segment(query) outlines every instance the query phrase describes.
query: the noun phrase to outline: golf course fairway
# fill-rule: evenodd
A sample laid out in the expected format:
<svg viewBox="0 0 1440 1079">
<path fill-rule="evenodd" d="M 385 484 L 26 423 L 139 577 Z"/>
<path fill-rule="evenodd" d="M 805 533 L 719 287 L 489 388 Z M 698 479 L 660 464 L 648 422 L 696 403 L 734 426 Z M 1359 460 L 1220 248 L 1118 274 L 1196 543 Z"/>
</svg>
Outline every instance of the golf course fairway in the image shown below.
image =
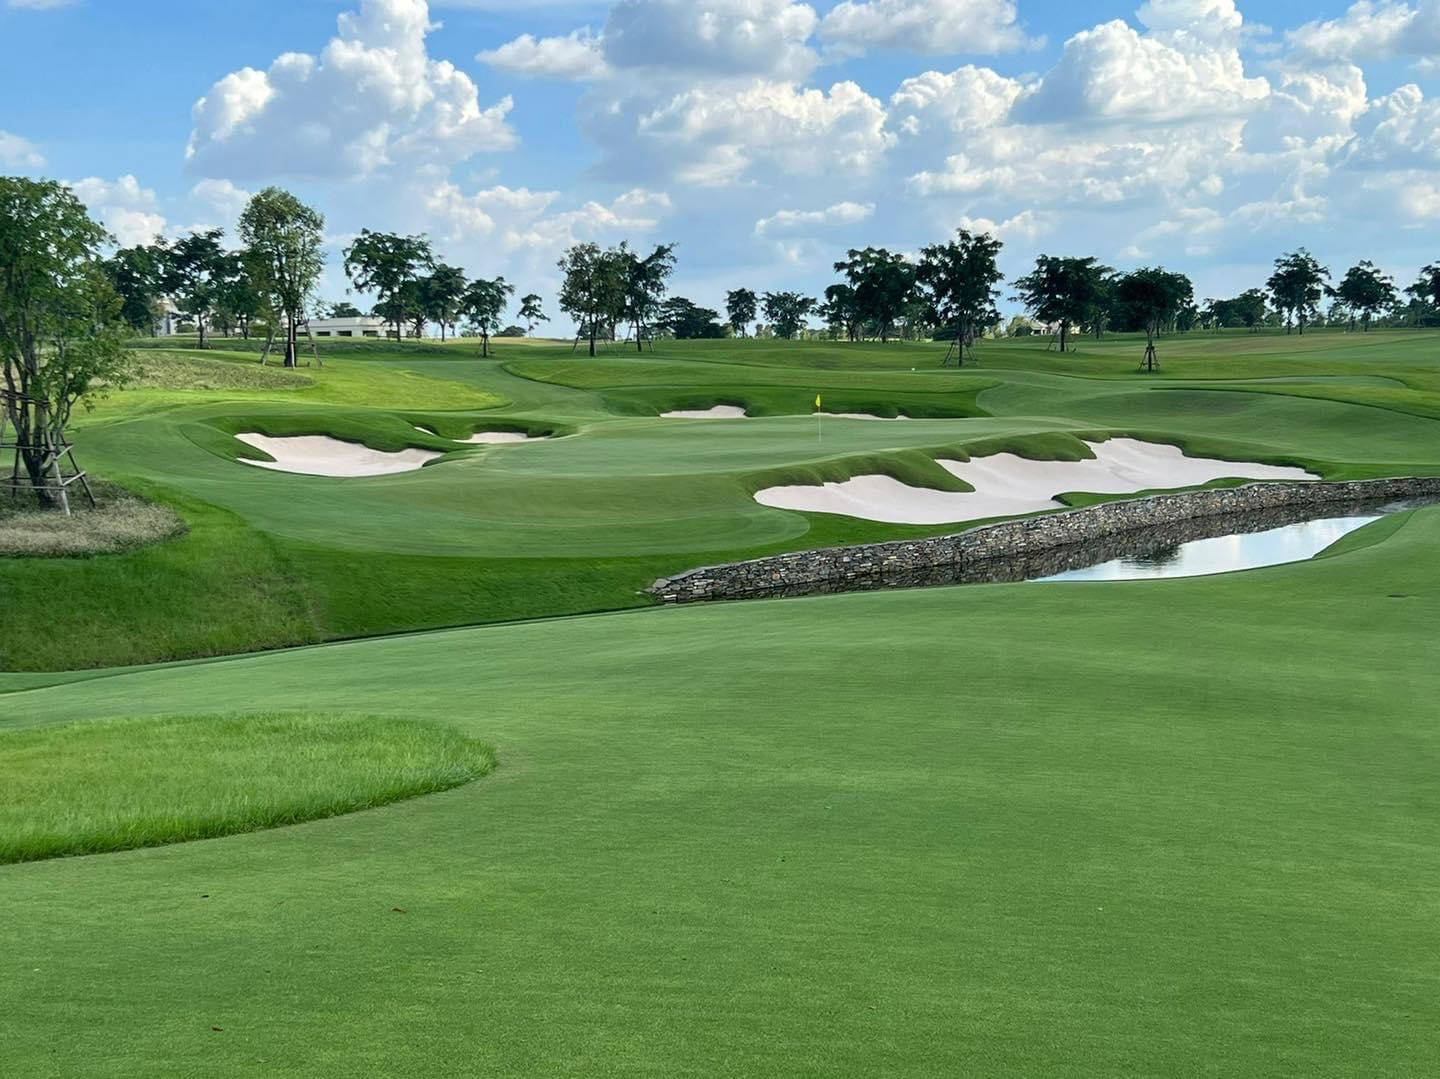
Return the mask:
<svg viewBox="0 0 1440 1079">
<path fill-rule="evenodd" d="M 946 531 L 762 508 L 756 489 L 878 473 L 939 488 L 938 456 L 1011 450 L 1050 460 L 1081 454 L 1082 437 L 1131 437 L 1338 478 L 1440 473 L 1440 387 L 1433 334 L 1177 339 L 1160 378 L 1133 375 L 1135 340 L 1117 339 L 1063 360 L 1036 343 L 984 344 L 981 368 L 941 372 L 943 347 L 726 342 L 583 362 L 561 346 L 514 346 L 485 361 L 457 348 L 335 352 L 309 385 L 215 390 L 138 389 L 114 395 L 78 428 L 95 468 L 186 516 L 188 536 L 118 556 L 7 561 L 0 585 L 20 597 L 72 580 L 52 653 L 12 653 L 0 678 L 0 740 L 136 717 L 323 714 L 414 721 L 487 747 L 495 768 L 457 787 L 307 823 L 120 852 L 0 865 L 0 1055 L 14 1076 L 231 1076 L 1434 1075 L 1440 1068 L 1440 650 L 1440 507 L 1393 514 L 1355 532 L 1312 561 L 1216 576 L 1158 581 L 981 585 L 646 609 L 639 589 L 659 575 L 732 557 Z M 236 432 L 333 438 L 445 455 L 405 475 L 344 478 L 293 475 L 239 464 Z M 822 442 L 807 406 L 819 392 L 831 410 L 913 416 L 904 424 L 822 417 Z M 663 419 L 724 404 L 747 408 L 744 421 Z M 480 429 L 531 432 L 525 444 L 464 445 Z M 106 621 L 126 605 L 136 613 L 122 634 Z"/>
</svg>

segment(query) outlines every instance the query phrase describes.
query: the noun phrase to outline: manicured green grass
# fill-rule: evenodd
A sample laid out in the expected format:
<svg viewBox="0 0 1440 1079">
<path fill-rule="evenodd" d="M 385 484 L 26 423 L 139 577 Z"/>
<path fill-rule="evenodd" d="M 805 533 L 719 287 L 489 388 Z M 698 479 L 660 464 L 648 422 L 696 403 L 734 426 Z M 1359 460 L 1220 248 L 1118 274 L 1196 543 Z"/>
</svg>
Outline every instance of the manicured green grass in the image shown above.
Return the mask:
<svg viewBox="0 0 1440 1079">
<path fill-rule="evenodd" d="M 7 957 L 0 1028 L 8 1068 L 25 1075 L 799 1075 L 1433 1075 L 1440 1066 L 1440 859 L 1440 732 L 1434 721 L 1440 676 L 1431 642 L 1440 611 L 1440 510 L 1380 521 L 1318 561 L 1187 581 L 982 586 L 691 607 L 452 631 L 102 676 L 3 696 L 3 725 L 22 731 L 117 717 L 212 710 L 343 711 L 427 716 L 494 745 L 505 764 L 482 783 L 352 816 L 210 842 L 0 868 L 0 955 Z"/>
<path fill-rule="evenodd" d="M 491 748 L 450 728 L 383 717 L 306 712 L 254 714 L 170 716 L 42 727 L 0 734 L 0 864 L 126 850 L 274 828 L 371 808 L 469 783 L 494 768 Z"/>
<path fill-rule="evenodd" d="M 755 504 L 753 491 L 776 483 L 811 483 L 876 472 L 939 488 L 958 484 L 932 460 L 1004 449 L 1040 457 L 1075 453 L 1076 438 L 1113 433 L 1172 442 L 1201 455 L 1307 466 L 1333 479 L 1440 471 L 1438 334 L 1191 335 L 1162 342 L 1163 374 L 1140 376 L 1134 337 L 1080 341 L 1080 352 L 1059 356 L 1038 339 L 983 343 L 978 367 L 941 369 L 945 345 L 759 341 L 667 342 L 640 355 L 618 348 L 592 359 L 554 342 L 505 342 L 486 361 L 474 343 L 324 342 L 324 365 L 291 373 L 257 366 L 254 344 L 219 340 L 211 351 L 150 347 L 146 355 L 238 374 L 221 389 L 145 388 L 114 394 L 76 427 L 77 451 L 87 468 L 176 506 L 192 524 L 182 547 L 112 556 L 101 566 L 40 567 L 0 561 L 0 596 L 15 597 L 0 663 L 7 670 L 168 660 L 368 634 L 643 606 L 650 581 L 700 564 L 809 547 L 953 531 L 954 525 L 920 529 L 780 511 Z M 247 429 L 273 435 L 325 433 L 390 451 L 413 445 L 448 454 L 417 473 L 347 480 L 288 475 L 238 463 L 259 454 L 232 437 Z M 723 422 L 660 419 L 662 410 L 743 403 L 756 418 Z M 479 447 L 453 442 L 483 428 L 553 436 L 523 445 Z M 925 417 L 890 423 L 812 417 L 817 392 L 828 410 Z"/>
</svg>

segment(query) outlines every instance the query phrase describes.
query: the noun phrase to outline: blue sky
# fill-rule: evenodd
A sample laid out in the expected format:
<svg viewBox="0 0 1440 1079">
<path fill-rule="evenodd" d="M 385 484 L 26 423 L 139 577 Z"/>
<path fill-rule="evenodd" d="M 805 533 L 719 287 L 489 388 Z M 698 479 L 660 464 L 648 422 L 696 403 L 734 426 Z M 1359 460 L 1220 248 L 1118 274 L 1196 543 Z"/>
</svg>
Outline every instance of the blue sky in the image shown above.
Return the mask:
<svg viewBox="0 0 1440 1079">
<path fill-rule="evenodd" d="M 627 0 L 605 3 L 409 0 L 0 0 L 0 170 L 66 179 L 124 243 L 201 226 L 230 227 L 247 194 L 272 183 L 292 188 L 326 212 L 335 252 L 360 227 L 427 232 L 450 261 L 551 295 L 560 250 L 577 240 L 679 243 L 676 291 L 715 305 L 727 287 L 823 289 L 845 246 L 874 243 L 911 251 L 962 226 L 994 230 L 1006 244 L 1003 269 L 1020 274 L 1039 252 L 1093 254 L 1118 267 L 1160 263 L 1192 274 L 1202 295 L 1231 294 L 1256 284 L 1279 252 L 1306 243 L 1337 270 L 1370 257 L 1407 283 L 1433 251 L 1440 206 L 1440 0 L 1380 0 L 1367 4 L 1172 0 L 1082 4 L 1042 0 Z M 344 292 L 337 253 L 325 289 Z"/>
</svg>

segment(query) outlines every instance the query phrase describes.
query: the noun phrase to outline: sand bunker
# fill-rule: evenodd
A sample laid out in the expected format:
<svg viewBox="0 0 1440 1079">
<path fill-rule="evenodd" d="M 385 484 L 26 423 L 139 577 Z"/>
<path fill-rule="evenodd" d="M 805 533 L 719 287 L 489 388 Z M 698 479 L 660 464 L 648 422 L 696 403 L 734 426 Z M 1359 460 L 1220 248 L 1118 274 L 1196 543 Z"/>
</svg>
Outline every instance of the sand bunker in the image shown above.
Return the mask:
<svg viewBox="0 0 1440 1079">
<path fill-rule="evenodd" d="M 678 410 L 668 411 L 661 414 L 662 418 L 703 419 L 723 419 L 746 418 L 747 414 L 744 408 L 731 405 L 717 405 L 708 409 L 702 410 Z"/>
<path fill-rule="evenodd" d="M 892 421 L 897 420 L 907 420 L 911 418 L 904 415 L 888 417 L 866 413 L 846 412 L 838 413 L 824 412 L 818 414 L 825 417 L 865 420 Z"/>
<path fill-rule="evenodd" d="M 1311 480 L 1317 477 L 1299 468 L 1185 457 L 1177 447 L 1120 438 L 1089 444 L 1097 458 L 1083 461 L 1035 461 L 1004 453 L 961 461 L 942 460 L 937 463 L 975 488 L 973 492 L 949 492 L 910 486 L 885 475 L 870 475 L 821 486 L 770 487 L 755 494 L 762 505 L 786 509 L 837 514 L 889 523 L 936 524 L 1024 514 L 1063 506 L 1054 497 L 1065 492 L 1119 494 L 1193 486 L 1223 478 Z"/>
<path fill-rule="evenodd" d="M 302 474 L 331 477 L 355 477 L 384 475 L 417 470 L 427 462 L 442 456 L 439 452 L 414 448 L 393 452 L 379 451 L 358 443 L 344 441 L 325 436 L 271 437 L 256 433 L 240 433 L 233 437 L 271 456 L 273 461 L 240 459 L 243 463 L 266 469 Z"/>
<path fill-rule="evenodd" d="M 508 444 L 539 440 L 546 436 L 532 436 L 523 432 L 503 431 L 481 431 L 463 439 L 446 439 L 462 444 Z M 443 437 L 433 430 L 416 425 L 414 429 L 435 437 Z"/>
</svg>

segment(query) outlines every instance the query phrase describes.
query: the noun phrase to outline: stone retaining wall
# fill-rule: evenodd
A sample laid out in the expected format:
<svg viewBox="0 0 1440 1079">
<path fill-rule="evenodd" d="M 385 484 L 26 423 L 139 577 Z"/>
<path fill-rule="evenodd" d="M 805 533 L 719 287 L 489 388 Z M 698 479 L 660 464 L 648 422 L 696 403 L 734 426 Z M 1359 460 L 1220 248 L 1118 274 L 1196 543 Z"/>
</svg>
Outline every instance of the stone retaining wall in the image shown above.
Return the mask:
<svg viewBox="0 0 1440 1079">
<path fill-rule="evenodd" d="M 647 591 L 666 603 L 748 598 L 875 587 L 894 577 L 899 582 L 934 567 L 962 567 L 1033 555 L 1042 551 L 1089 542 L 1120 533 L 1204 517 L 1239 514 L 1297 505 L 1385 500 L 1440 495 L 1440 476 L 1339 482 L 1269 482 L 1116 501 L 1025 519 L 999 522 L 941 536 L 799 552 L 701 568 L 656 581 Z"/>
</svg>

